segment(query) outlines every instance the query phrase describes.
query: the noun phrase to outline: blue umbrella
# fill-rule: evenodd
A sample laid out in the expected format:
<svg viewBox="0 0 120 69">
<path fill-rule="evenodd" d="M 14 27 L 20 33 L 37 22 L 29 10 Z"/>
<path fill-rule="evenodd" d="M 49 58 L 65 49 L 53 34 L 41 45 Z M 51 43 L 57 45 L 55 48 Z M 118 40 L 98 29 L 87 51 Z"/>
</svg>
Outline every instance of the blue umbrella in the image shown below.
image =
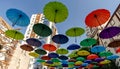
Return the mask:
<svg viewBox="0 0 120 69">
<path fill-rule="evenodd" d="M 42 45 L 42 44 L 38 39 L 34 38 L 30 38 L 25 41 L 30 45 L 35 46 L 37 46 L 38 47 Z"/>
<path fill-rule="evenodd" d="M 84 66 L 84 67 L 88 65 L 88 63 L 84 63 L 80 66 Z"/>
<path fill-rule="evenodd" d="M 91 52 L 95 53 L 99 53 L 100 52 L 105 51 L 106 48 L 104 46 L 98 45 L 96 46 L 95 46 L 91 48 Z"/>
<path fill-rule="evenodd" d="M 68 37 L 62 34 L 57 34 L 59 35 L 56 35 L 52 37 L 52 41 L 56 43 L 61 44 L 67 43 L 69 39 L 68 38 Z"/>
<path fill-rule="evenodd" d="M 80 48 L 80 45 L 74 44 L 72 44 L 68 46 L 67 49 L 70 50 L 75 50 Z"/>
<path fill-rule="evenodd" d="M 91 60 L 85 60 L 84 63 L 91 63 L 93 61 Z"/>
<path fill-rule="evenodd" d="M 51 58 L 58 58 L 60 56 L 56 53 L 50 53 L 47 55 Z"/>
<path fill-rule="evenodd" d="M 109 60 L 113 60 L 119 58 L 119 56 L 117 55 L 110 55 L 112 56 L 108 56 L 107 59 Z"/>
<path fill-rule="evenodd" d="M 30 22 L 30 20 L 28 16 L 23 12 L 17 9 L 8 9 L 6 13 L 7 18 L 13 23 L 12 26 L 16 25 L 21 26 L 28 26 Z"/>
<path fill-rule="evenodd" d="M 68 64 L 68 61 L 64 60 L 62 60 L 61 63 L 64 64 Z"/>
<path fill-rule="evenodd" d="M 67 60 L 69 58 L 66 56 L 62 55 L 58 57 L 59 59 L 63 60 Z"/>
</svg>

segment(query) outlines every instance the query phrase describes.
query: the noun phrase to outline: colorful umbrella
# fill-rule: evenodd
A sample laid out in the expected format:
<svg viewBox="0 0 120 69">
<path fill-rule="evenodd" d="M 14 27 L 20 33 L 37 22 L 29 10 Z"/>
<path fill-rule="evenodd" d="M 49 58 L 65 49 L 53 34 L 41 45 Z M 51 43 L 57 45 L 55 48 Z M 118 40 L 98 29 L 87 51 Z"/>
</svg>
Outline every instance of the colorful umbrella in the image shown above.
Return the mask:
<svg viewBox="0 0 120 69">
<path fill-rule="evenodd" d="M 61 54 L 68 54 L 68 50 L 63 48 L 59 48 L 61 49 L 57 49 L 56 53 Z"/>
<path fill-rule="evenodd" d="M 83 57 L 77 57 L 76 60 L 79 61 L 85 61 L 85 58 Z"/>
<path fill-rule="evenodd" d="M 61 44 L 67 43 L 69 39 L 68 38 L 68 37 L 62 34 L 56 34 L 58 35 L 54 35 L 52 38 L 52 41 L 56 43 Z"/>
<path fill-rule="evenodd" d="M 91 46 L 97 43 L 97 40 L 93 38 L 87 38 L 83 40 L 80 42 L 80 45 L 86 47 Z"/>
<path fill-rule="evenodd" d="M 68 16 L 68 10 L 66 6 L 60 2 L 54 1 L 53 2 L 49 2 L 49 3 L 45 5 L 44 10 L 43 12 L 46 18 L 50 21 L 55 22 L 53 23 L 63 22 L 65 19 L 66 21 L 66 19 Z"/>
<path fill-rule="evenodd" d="M 101 57 L 105 57 L 113 55 L 113 53 L 106 51 L 102 51 L 104 52 L 100 52 L 99 55 Z"/>
<path fill-rule="evenodd" d="M 43 60 L 49 60 L 52 59 L 48 56 L 45 56 L 45 55 L 40 58 Z"/>
<path fill-rule="evenodd" d="M 84 62 L 80 61 L 76 61 L 75 64 L 75 66 L 79 66 Z"/>
<path fill-rule="evenodd" d="M 116 53 L 120 53 L 120 47 L 116 49 Z"/>
<path fill-rule="evenodd" d="M 30 20 L 28 16 L 23 12 L 17 9 L 8 9 L 6 13 L 7 18 L 13 23 L 12 26 L 18 25 L 19 26 L 28 26 L 30 22 Z"/>
<path fill-rule="evenodd" d="M 86 16 L 85 21 L 86 25 L 90 27 L 96 27 L 101 25 L 105 23 L 106 23 L 106 22 L 109 18 L 110 16 L 110 12 L 108 10 L 104 9 L 98 9 L 96 10 L 95 10 L 90 13 Z"/>
<path fill-rule="evenodd" d="M 80 50 L 82 51 L 78 51 L 77 54 L 81 56 L 86 56 L 90 54 L 91 53 L 85 50 Z"/>
<path fill-rule="evenodd" d="M 52 58 L 51 61 L 54 62 L 59 62 L 61 61 L 57 58 Z"/>
<path fill-rule="evenodd" d="M 36 46 L 38 47 L 42 45 L 42 44 L 38 39 L 34 38 L 28 38 L 26 41 L 29 45 Z"/>
<path fill-rule="evenodd" d="M 5 35 L 8 37 L 18 40 L 22 40 L 24 37 L 24 35 L 20 32 L 16 30 L 7 30 L 6 32 L 5 30 Z"/>
<path fill-rule="evenodd" d="M 34 32 L 38 35 L 44 37 L 46 37 L 52 34 L 52 31 L 47 25 L 40 23 L 36 24 L 34 24 L 33 29 Z"/>
<path fill-rule="evenodd" d="M 99 56 L 95 54 L 91 54 L 87 56 L 88 61 L 89 60 L 92 60 L 98 58 Z"/>
<path fill-rule="evenodd" d="M 70 50 L 75 50 L 80 48 L 80 45 L 74 44 L 72 44 L 68 46 L 67 49 Z"/>
<path fill-rule="evenodd" d="M 35 49 L 33 47 L 27 44 L 24 44 L 20 46 L 20 48 L 26 51 L 33 51 Z"/>
<path fill-rule="evenodd" d="M 35 52 L 41 55 L 44 55 L 48 53 L 44 50 L 42 49 L 36 49 Z"/>
<path fill-rule="evenodd" d="M 42 63 L 46 61 L 41 59 L 40 59 L 36 61 Z"/>
<path fill-rule="evenodd" d="M 33 57 L 38 58 L 40 55 L 34 52 L 30 52 L 29 55 Z"/>
<path fill-rule="evenodd" d="M 78 57 L 78 54 L 74 53 L 72 53 L 68 55 L 68 57 L 73 58 Z"/>
<path fill-rule="evenodd" d="M 104 46 L 98 45 L 96 46 L 95 46 L 91 48 L 91 52 L 96 53 L 98 53 L 106 50 L 106 48 Z"/>
<path fill-rule="evenodd" d="M 59 59 L 63 60 L 67 60 L 69 58 L 67 56 L 63 55 L 62 55 L 58 57 Z"/>
<path fill-rule="evenodd" d="M 84 63 L 87 63 L 89 64 L 93 61 L 91 60 L 85 60 Z"/>
<path fill-rule="evenodd" d="M 98 62 L 100 62 L 104 60 L 104 58 L 97 58 L 93 61 Z"/>
<path fill-rule="evenodd" d="M 112 56 L 108 56 L 107 59 L 109 60 L 113 60 L 119 58 L 119 56 L 117 55 L 110 55 Z"/>
<path fill-rule="evenodd" d="M 112 62 L 109 60 L 103 60 L 105 61 L 101 61 L 100 64 L 108 64 Z"/>
<path fill-rule="evenodd" d="M 51 44 L 44 44 L 43 46 L 43 50 L 44 49 L 48 51 L 55 51 L 57 49 L 56 46 L 55 46 Z"/>
<path fill-rule="evenodd" d="M 106 28 L 100 32 L 99 37 L 103 39 L 106 39 L 111 38 L 119 34 L 120 32 L 120 27 L 113 26 L 111 27 Z"/>
<path fill-rule="evenodd" d="M 120 46 L 120 40 L 115 40 L 111 42 L 108 44 L 108 47 L 115 48 Z"/>
<path fill-rule="evenodd" d="M 68 59 L 68 62 L 76 62 L 78 60 L 74 59 Z"/>
<path fill-rule="evenodd" d="M 83 34 L 84 34 L 85 30 L 82 28 L 78 27 L 75 27 L 71 28 L 66 31 L 66 35 L 71 37 L 75 37 L 80 36 Z M 75 38 L 75 43 L 77 40 L 77 38 Z"/>
<path fill-rule="evenodd" d="M 58 58 L 60 56 L 56 53 L 50 53 L 47 55 L 51 58 Z"/>
</svg>

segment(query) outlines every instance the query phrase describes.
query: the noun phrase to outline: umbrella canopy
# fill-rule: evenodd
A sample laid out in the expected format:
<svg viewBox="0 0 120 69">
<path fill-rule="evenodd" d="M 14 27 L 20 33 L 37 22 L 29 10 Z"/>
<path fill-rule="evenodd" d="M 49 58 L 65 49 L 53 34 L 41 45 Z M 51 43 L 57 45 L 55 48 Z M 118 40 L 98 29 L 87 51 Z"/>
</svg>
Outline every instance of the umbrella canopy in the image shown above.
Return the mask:
<svg viewBox="0 0 120 69">
<path fill-rule="evenodd" d="M 46 37 L 52 34 L 52 30 L 46 25 L 41 23 L 36 23 L 38 24 L 34 24 L 33 29 L 34 32 L 38 35 L 44 37 Z"/>
<path fill-rule="evenodd" d="M 15 9 L 11 8 L 13 9 L 8 9 L 6 13 L 7 18 L 13 23 L 12 26 L 16 25 L 21 26 L 28 26 L 30 22 L 30 20 L 28 16 L 23 12 L 21 10 Z"/>
<path fill-rule="evenodd" d="M 69 39 L 68 38 L 68 37 L 62 34 L 57 34 L 59 35 L 55 35 L 52 37 L 52 41 L 59 44 L 63 44 L 67 43 Z"/>
<path fill-rule="evenodd" d="M 85 58 L 83 57 L 77 57 L 76 60 L 79 61 L 85 61 Z"/>
<path fill-rule="evenodd" d="M 113 26 L 111 27 L 106 28 L 100 32 L 99 37 L 103 39 L 106 39 L 111 38 L 119 34 L 120 32 L 120 27 Z"/>
<path fill-rule="evenodd" d="M 61 49 L 57 49 L 56 53 L 61 54 L 68 54 L 68 50 L 63 48 L 59 48 Z"/>
<path fill-rule="evenodd" d="M 75 66 L 79 66 L 84 62 L 80 61 L 76 61 L 75 64 Z"/>
<path fill-rule="evenodd" d="M 100 62 L 104 60 L 104 58 L 97 58 L 93 61 L 98 62 Z"/>
<path fill-rule="evenodd" d="M 52 59 L 48 56 L 42 56 L 41 59 L 44 60 L 49 60 Z"/>
<path fill-rule="evenodd" d="M 93 61 L 91 60 L 85 60 L 84 63 L 89 63 L 89 64 Z"/>
<path fill-rule="evenodd" d="M 57 58 L 52 58 L 51 61 L 54 62 L 59 62 L 61 61 Z"/>
<path fill-rule="evenodd" d="M 85 21 L 86 25 L 90 27 L 96 27 L 101 25 L 105 23 L 106 23 L 106 22 L 110 17 L 110 12 L 108 10 L 104 9 L 99 9 L 95 10 L 90 13 L 86 16 Z"/>
<path fill-rule="evenodd" d="M 68 59 L 68 62 L 76 62 L 78 60 L 74 59 Z"/>
<path fill-rule="evenodd" d="M 91 46 L 97 43 L 97 40 L 93 38 L 87 38 L 83 40 L 80 42 L 80 45 L 86 47 Z"/>
<path fill-rule="evenodd" d="M 108 48 L 109 47 L 113 48 L 120 47 L 120 40 L 115 40 L 111 42 L 108 44 Z"/>
<path fill-rule="evenodd" d="M 77 54 L 81 56 L 86 56 L 90 54 L 91 53 L 85 50 L 80 50 L 82 51 L 78 51 Z"/>
<path fill-rule="evenodd" d="M 62 55 L 58 57 L 59 59 L 63 60 L 67 60 L 69 58 L 67 56 L 63 55 Z"/>
<path fill-rule="evenodd" d="M 22 40 L 24 37 L 24 35 L 20 32 L 16 30 L 7 30 L 6 32 L 5 30 L 5 35 L 8 37 L 18 40 Z"/>
<path fill-rule="evenodd" d="M 55 46 L 51 44 L 44 44 L 43 46 L 43 50 L 44 49 L 48 51 L 55 51 L 57 49 L 56 46 Z"/>
<path fill-rule="evenodd" d="M 36 46 L 38 47 L 42 45 L 42 44 L 38 39 L 34 38 L 28 38 L 26 41 L 29 45 Z"/>
<path fill-rule="evenodd" d="M 109 60 L 113 60 L 119 58 L 119 56 L 117 55 L 110 55 L 112 56 L 108 56 L 107 59 Z"/>
<path fill-rule="evenodd" d="M 103 60 L 105 61 L 101 61 L 100 64 L 108 64 L 112 62 L 109 60 Z"/>
<path fill-rule="evenodd" d="M 67 56 L 71 58 L 78 57 L 78 54 L 76 53 L 72 53 Z"/>
<path fill-rule="evenodd" d="M 72 37 L 80 36 L 80 35 L 84 34 L 85 30 L 82 28 L 78 27 L 74 27 L 72 28 L 71 28 L 66 31 L 66 35 Z"/>
<path fill-rule="evenodd" d="M 110 56 L 114 54 L 113 53 L 106 51 L 102 51 L 104 52 L 100 52 L 99 55 L 99 56 L 104 57 Z"/>
<path fill-rule="evenodd" d="M 30 52 L 29 55 L 33 57 L 38 58 L 40 55 L 34 52 Z"/>
<path fill-rule="evenodd" d="M 66 6 L 60 2 L 54 1 L 53 2 L 49 2 L 49 3 L 45 5 L 44 10 L 43 12 L 45 16 L 48 20 L 53 22 L 56 23 L 62 22 L 65 21 L 68 16 L 68 10 Z"/>
<path fill-rule="evenodd" d="M 74 44 L 72 44 L 68 46 L 67 49 L 70 50 L 75 50 L 80 48 L 80 45 Z"/>
<path fill-rule="evenodd" d="M 91 48 L 91 52 L 96 53 L 98 53 L 106 50 L 106 48 L 104 46 L 98 45 L 96 46 L 95 46 Z"/>
<path fill-rule="evenodd" d="M 27 44 L 24 44 L 20 46 L 20 48 L 26 51 L 33 51 L 35 49 L 33 47 Z"/>
<path fill-rule="evenodd" d="M 58 58 L 60 56 L 56 53 L 50 53 L 47 55 L 51 58 Z"/>
<path fill-rule="evenodd" d="M 116 53 L 120 53 L 120 47 L 116 49 Z"/>
<path fill-rule="evenodd" d="M 48 53 L 44 50 L 42 49 L 36 49 L 35 52 L 41 55 L 44 55 Z"/>
<path fill-rule="evenodd" d="M 42 63 L 46 61 L 41 59 L 40 59 L 36 61 Z"/>
<path fill-rule="evenodd" d="M 98 55 L 94 54 L 91 54 L 87 56 L 87 59 L 90 60 L 98 58 Z"/>
</svg>

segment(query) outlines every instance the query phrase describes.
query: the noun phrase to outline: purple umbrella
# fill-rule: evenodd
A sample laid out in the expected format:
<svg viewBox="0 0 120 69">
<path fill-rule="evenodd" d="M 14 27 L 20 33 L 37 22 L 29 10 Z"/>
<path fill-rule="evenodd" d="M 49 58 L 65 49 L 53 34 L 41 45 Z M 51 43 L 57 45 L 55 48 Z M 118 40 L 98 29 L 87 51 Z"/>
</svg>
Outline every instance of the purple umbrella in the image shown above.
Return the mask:
<svg viewBox="0 0 120 69">
<path fill-rule="evenodd" d="M 30 45 L 35 46 L 37 46 L 38 47 L 42 45 L 42 44 L 38 39 L 34 38 L 30 38 L 25 41 Z"/>
<path fill-rule="evenodd" d="M 111 38 L 115 36 L 120 33 L 120 27 L 119 27 L 113 26 L 115 27 L 110 27 L 106 28 L 100 32 L 99 37 L 103 39 L 106 39 Z"/>
<path fill-rule="evenodd" d="M 100 62 L 104 60 L 104 58 L 97 58 L 93 61 L 98 62 Z"/>
<path fill-rule="evenodd" d="M 58 58 L 60 56 L 56 53 L 50 53 L 47 55 L 51 58 Z"/>
</svg>

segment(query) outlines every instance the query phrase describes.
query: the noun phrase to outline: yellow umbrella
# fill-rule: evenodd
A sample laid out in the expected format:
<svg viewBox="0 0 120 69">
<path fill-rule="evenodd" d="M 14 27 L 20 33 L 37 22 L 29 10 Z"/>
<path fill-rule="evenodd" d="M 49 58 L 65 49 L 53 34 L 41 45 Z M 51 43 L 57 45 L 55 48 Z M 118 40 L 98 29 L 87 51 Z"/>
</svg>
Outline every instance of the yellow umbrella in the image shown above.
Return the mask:
<svg viewBox="0 0 120 69">
<path fill-rule="evenodd" d="M 109 60 L 103 60 L 105 61 L 101 61 L 100 64 L 108 64 L 112 62 Z"/>
<path fill-rule="evenodd" d="M 81 50 L 76 53 L 81 56 L 86 56 L 90 54 L 90 52 L 85 50 Z"/>
<path fill-rule="evenodd" d="M 80 65 L 84 62 L 80 61 L 77 61 L 76 60 L 75 65 Z"/>
<path fill-rule="evenodd" d="M 39 57 L 40 55 L 34 52 L 30 52 L 29 55 L 35 58 Z"/>
</svg>

